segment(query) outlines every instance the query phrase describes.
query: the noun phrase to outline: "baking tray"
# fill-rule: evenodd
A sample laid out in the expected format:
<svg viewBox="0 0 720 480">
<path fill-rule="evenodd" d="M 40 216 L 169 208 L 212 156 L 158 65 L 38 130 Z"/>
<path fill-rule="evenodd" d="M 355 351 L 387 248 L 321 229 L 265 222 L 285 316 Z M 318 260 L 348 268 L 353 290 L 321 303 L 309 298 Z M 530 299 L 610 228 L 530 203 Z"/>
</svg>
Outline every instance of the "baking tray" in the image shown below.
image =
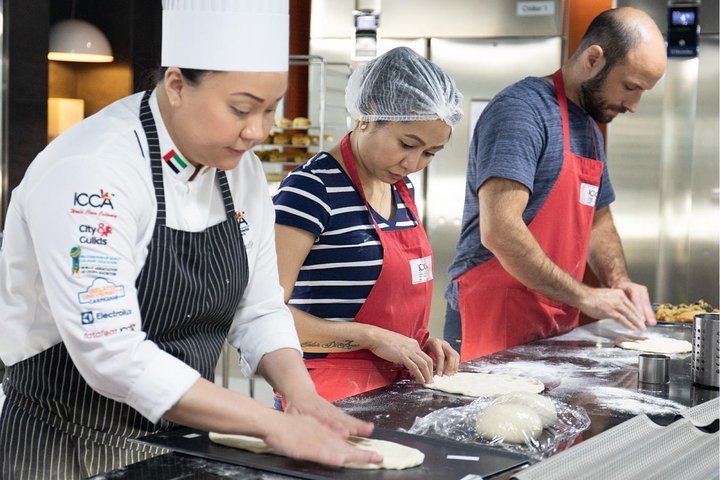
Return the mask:
<svg viewBox="0 0 720 480">
<path fill-rule="evenodd" d="M 349 479 L 434 479 L 459 480 L 468 475 L 479 475 L 485 478 L 528 463 L 528 456 L 477 444 L 467 444 L 446 439 L 414 435 L 398 431 L 380 428 L 375 428 L 372 438 L 397 442 L 417 449 L 425 453 L 425 462 L 420 466 L 403 470 L 365 470 L 333 468 L 310 462 L 297 460 L 270 454 L 258 454 L 216 444 L 210 441 L 207 433 L 188 428 L 183 428 L 139 438 L 139 442 L 161 447 L 185 454 L 305 479 L 320 480 Z"/>
</svg>

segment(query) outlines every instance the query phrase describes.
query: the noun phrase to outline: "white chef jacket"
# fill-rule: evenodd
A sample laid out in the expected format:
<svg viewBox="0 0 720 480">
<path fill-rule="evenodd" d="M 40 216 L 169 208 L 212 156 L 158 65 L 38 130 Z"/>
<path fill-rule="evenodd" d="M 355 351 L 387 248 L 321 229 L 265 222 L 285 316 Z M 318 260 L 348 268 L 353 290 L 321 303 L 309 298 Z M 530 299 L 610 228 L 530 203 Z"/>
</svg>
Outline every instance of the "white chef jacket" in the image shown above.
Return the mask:
<svg viewBox="0 0 720 480">
<path fill-rule="evenodd" d="M 157 205 L 152 183 L 147 142 L 138 114 L 142 92 L 116 102 L 62 134 L 35 158 L 19 186 L 13 192 L 7 215 L 4 244 L 0 257 L 0 359 L 9 366 L 63 342 L 80 373 L 94 390 L 115 400 L 129 404 L 154 423 L 179 400 L 199 377 L 198 372 L 144 338 L 135 282 L 145 262 L 155 223 Z M 263 355 L 285 347 L 301 351 L 291 315 L 283 300 L 283 292 L 279 283 L 274 242 L 274 211 L 260 162 L 252 152 L 246 152 L 236 168 L 226 172 L 237 216 L 242 219 L 242 230 L 249 263 L 249 280 L 227 340 L 240 351 L 242 372 L 251 376 Z M 188 165 L 177 173 L 163 160 L 163 169 L 168 227 L 185 231 L 202 231 L 227 219 L 214 168 L 203 168 L 192 181 L 188 180 L 196 169 L 185 160 L 172 141 L 161 119 L 155 92 L 149 100 L 158 131 L 161 155 Z"/>
</svg>

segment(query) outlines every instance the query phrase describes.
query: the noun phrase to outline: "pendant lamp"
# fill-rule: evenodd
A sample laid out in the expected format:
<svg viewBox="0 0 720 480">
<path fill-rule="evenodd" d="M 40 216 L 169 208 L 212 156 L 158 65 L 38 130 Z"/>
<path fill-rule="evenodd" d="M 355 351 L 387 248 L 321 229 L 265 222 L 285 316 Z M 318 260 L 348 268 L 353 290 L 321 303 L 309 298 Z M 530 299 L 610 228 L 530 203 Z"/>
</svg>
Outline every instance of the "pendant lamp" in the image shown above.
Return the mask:
<svg viewBox="0 0 720 480">
<path fill-rule="evenodd" d="M 48 59 L 58 61 L 101 63 L 114 61 L 110 44 L 103 32 L 90 23 L 82 20 L 74 19 L 68 19 L 56 23 L 50 30 Z"/>
</svg>

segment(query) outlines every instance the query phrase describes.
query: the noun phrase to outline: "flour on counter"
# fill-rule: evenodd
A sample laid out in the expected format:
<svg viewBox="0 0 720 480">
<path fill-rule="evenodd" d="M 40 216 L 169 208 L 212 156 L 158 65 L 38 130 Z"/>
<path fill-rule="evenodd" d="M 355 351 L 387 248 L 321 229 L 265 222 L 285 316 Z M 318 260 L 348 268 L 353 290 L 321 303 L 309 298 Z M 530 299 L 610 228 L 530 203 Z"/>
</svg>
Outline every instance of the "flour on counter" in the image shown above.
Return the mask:
<svg viewBox="0 0 720 480">
<path fill-rule="evenodd" d="M 597 404 L 611 410 L 638 414 L 659 415 L 676 414 L 687 408 L 685 406 L 674 401 L 624 389 L 612 387 L 605 387 L 597 386 L 589 389 L 588 393 L 596 397 Z"/>
</svg>

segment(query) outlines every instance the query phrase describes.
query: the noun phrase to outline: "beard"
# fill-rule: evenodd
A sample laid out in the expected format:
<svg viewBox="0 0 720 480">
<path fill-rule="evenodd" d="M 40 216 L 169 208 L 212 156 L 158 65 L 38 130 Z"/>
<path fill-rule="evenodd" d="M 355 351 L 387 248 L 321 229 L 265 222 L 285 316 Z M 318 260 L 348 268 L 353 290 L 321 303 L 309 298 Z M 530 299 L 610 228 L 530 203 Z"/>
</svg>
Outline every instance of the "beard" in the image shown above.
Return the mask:
<svg viewBox="0 0 720 480">
<path fill-rule="evenodd" d="M 624 113 L 628 110 L 620 105 L 616 106 L 608 104 L 603 97 L 602 92 L 609 70 L 606 65 L 596 76 L 584 82 L 580 86 L 580 99 L 582 103 L 582 107 L 591 118 L 600 123 L 610 123 L 619 113 Z"/>
</svg>

